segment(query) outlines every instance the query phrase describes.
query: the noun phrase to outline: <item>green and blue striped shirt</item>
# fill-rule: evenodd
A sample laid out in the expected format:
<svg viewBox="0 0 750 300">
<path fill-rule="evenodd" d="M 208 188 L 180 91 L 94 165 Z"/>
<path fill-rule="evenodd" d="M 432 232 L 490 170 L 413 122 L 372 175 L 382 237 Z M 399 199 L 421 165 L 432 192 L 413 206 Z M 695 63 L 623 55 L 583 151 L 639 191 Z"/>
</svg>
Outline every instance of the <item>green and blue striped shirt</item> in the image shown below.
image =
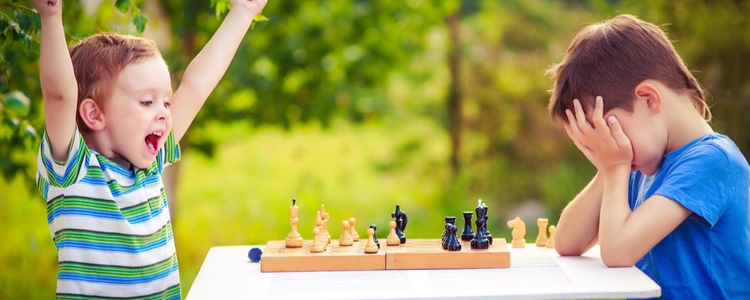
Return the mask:
<svg viewBox="0 0 750 300">
<path fill-rule="evenodd" d="M 57 299 L 181 299 L 180 282 L 176 253 L 167 201 L 161 177 L 164 167 L 180 160 L 180 150 L 171 132 L 164 147 L 160 149 L 156 159 L 149 168 L 128 170 L 88 148 L 77 129 L 65 162 L 56 161 L 52 156 L 46 131 L 41 144 L 38 159 L 37 185 L 47 204 L 47 221 L 58 252 L 58 268 Z"/>
</svg>

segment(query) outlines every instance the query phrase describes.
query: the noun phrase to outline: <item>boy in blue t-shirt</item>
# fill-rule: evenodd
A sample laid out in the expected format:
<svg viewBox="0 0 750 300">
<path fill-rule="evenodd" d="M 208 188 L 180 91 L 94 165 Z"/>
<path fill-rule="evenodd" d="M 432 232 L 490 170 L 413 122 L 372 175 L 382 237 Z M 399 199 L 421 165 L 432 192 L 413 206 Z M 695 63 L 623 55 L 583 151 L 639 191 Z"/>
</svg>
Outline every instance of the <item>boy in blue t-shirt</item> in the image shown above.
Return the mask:
<svg viewBox="0 0 750 300">
<path fill-rule="evenodd" d="M 233 6 L 215 34 L 187 68 L 177 91 L 173 93 L 169 70 L 154 42 L 146 39 L 113 33 L 100 33 L 85 39 L 68 51 L 63 28 L 61 0 L 33 0 L 41 18 L 40 80 L 44 99 L 45 131 L 39 154 L 37 181 L 39 189 L 47 202 L 49 227 L 58 252 L 58 275 L 56 299 L 181 299 L 179 273 L 169 212 L 161 178 L 163 167 L 179 160 L 180 153 L 177 144 L 202 106 L 225 72 L 254 18 L 265 6 L 267 0 L 228 0 Z"/>
<path fill-rule="evenodd" d="M 661 286 L 663 299 L 724 299 L 750 296 L 750 286 L 746 282 L 750 276 L 750 222 L 748 218 L 750 179 L 748 163 L 737 147 L 728 137 L 714 132 L 708 123 L 711 116 L 701 88 L 660 28 L 631 16 L 621 15 L 608 21 L 583 28 L 572 41 L 563 60 L 548 71 L 554 82 L 549 108 L 552 118 L 563 125 L 570 139 L 598 170 L 596 177 L 563 209 L 555 236 L 556 251 L 561 255 L 580 255 L 599 242 L 603 262 L 610 267 L 627 267 L 635 265 Z"/>
</svg>

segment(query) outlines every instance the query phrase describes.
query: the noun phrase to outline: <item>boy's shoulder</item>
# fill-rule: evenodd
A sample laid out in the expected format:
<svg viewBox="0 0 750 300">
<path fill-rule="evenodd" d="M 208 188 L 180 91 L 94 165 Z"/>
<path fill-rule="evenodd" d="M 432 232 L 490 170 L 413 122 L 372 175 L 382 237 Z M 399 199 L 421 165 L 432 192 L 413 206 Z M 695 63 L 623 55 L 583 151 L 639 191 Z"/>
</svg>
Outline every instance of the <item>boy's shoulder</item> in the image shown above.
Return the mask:
<svg viewBox="0 0 750 300">
<path fill-rule="evenodd" d="M 706 160 L 711 160 L 713 164 L 718 164 L 739 165 L 745 168 L 749 168 L 747 161 L 738 146 L 728 136 L 714 132 L 703 136 L 695 141 L 687 145 L 685 151 L 685 155 L 693 156 L 699 159 Z"/>
</svg>

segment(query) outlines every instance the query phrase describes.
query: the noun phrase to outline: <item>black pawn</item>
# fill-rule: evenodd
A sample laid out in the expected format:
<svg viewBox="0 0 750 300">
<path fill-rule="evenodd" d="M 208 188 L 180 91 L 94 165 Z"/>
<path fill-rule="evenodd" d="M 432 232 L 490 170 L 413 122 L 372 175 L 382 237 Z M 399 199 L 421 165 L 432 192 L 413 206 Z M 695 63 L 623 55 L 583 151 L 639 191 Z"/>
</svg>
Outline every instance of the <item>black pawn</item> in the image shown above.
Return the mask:
<svg viewBox="0 0 750 300">
<path fill-rule="evenodd" d="M 373 233 L 373 237 L 374 241 L 376 244 L 378 248 L 379 249 L 380 249 L 380 245 L 375 233 L 374 235 Z M 376 232 L 377 229 L 376 225 L 373 224 L 368 227 L 371 228 Z"/>
<path fill-rule="evenodd" d="M 461 245 L 457 237 L 457 228 L 455 225 L 451 224 L 447 224 L 446 226 L 448 231 L 449 238 L 448 250 L 451 251 L 460 251 L 461 249 Z"/>
<path fill-rule="evenodd" d="M 448 249 L 449 242 L 449 235 L 448 224 L 451 224 L 455 226 L 455 222 L 456 218 L 453 216 L 449 216 L 445 217 L 445 224 L 443 233 L 441 234 L 441 238 L 443 249 Z"/>
<path fill-rule="evenodd" d="M 464 213 L 463 211 L 463 216 L 465 224 L 463 231 L 461 235 L 461 239 L 464 241 L 470 241 L 472 240 L 474 236 L 474 232 L 473 232 L 471 223 L 473 216 L 473 212 L 469 211 L 465 211 Z"/>
<path fill-rule="evenodd" d="M 487 238 L 489 240 L 489 244 L 492 245 L 493 241 L 493 238 L 487 228 L 488 212 L 488 208 L 485 203 L 482 203 L 483 207 L 484 215 L 484 219 L 485 221 L 482 229 L 484 234 Z"/>
</svg>

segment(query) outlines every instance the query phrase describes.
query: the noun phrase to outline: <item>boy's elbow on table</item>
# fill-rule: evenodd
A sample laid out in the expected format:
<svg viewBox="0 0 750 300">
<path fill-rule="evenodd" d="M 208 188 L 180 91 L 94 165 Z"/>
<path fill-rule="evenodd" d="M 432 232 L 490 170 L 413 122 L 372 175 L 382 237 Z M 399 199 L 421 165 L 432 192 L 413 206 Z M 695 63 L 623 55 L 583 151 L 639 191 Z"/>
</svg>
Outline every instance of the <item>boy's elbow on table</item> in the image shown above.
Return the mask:
<svg viewBox="0 0 750 300">
<path fill-rule="evenodd" d="M 581 256 L 586 250 L 579 246 L 568 244 L 570 243 L 567 244 L 563 242 L 562 245 L 557 243 L 557 241 L 555 241 L 555 249 L 558 254 L 562 256 Z"/>
<path fill-rule="evenodd" d="M 623 249 L 612 249 L 612 247 L 605 247 L 600 245 L 600 252 L 602 261 L 606 266 L 611 268 L 624 267 L 631 267 L 635 265 L 639 258 L 634 258 L 632 253 L 626 253 L 629 251 L 623 251 Z"/>
</svg>

